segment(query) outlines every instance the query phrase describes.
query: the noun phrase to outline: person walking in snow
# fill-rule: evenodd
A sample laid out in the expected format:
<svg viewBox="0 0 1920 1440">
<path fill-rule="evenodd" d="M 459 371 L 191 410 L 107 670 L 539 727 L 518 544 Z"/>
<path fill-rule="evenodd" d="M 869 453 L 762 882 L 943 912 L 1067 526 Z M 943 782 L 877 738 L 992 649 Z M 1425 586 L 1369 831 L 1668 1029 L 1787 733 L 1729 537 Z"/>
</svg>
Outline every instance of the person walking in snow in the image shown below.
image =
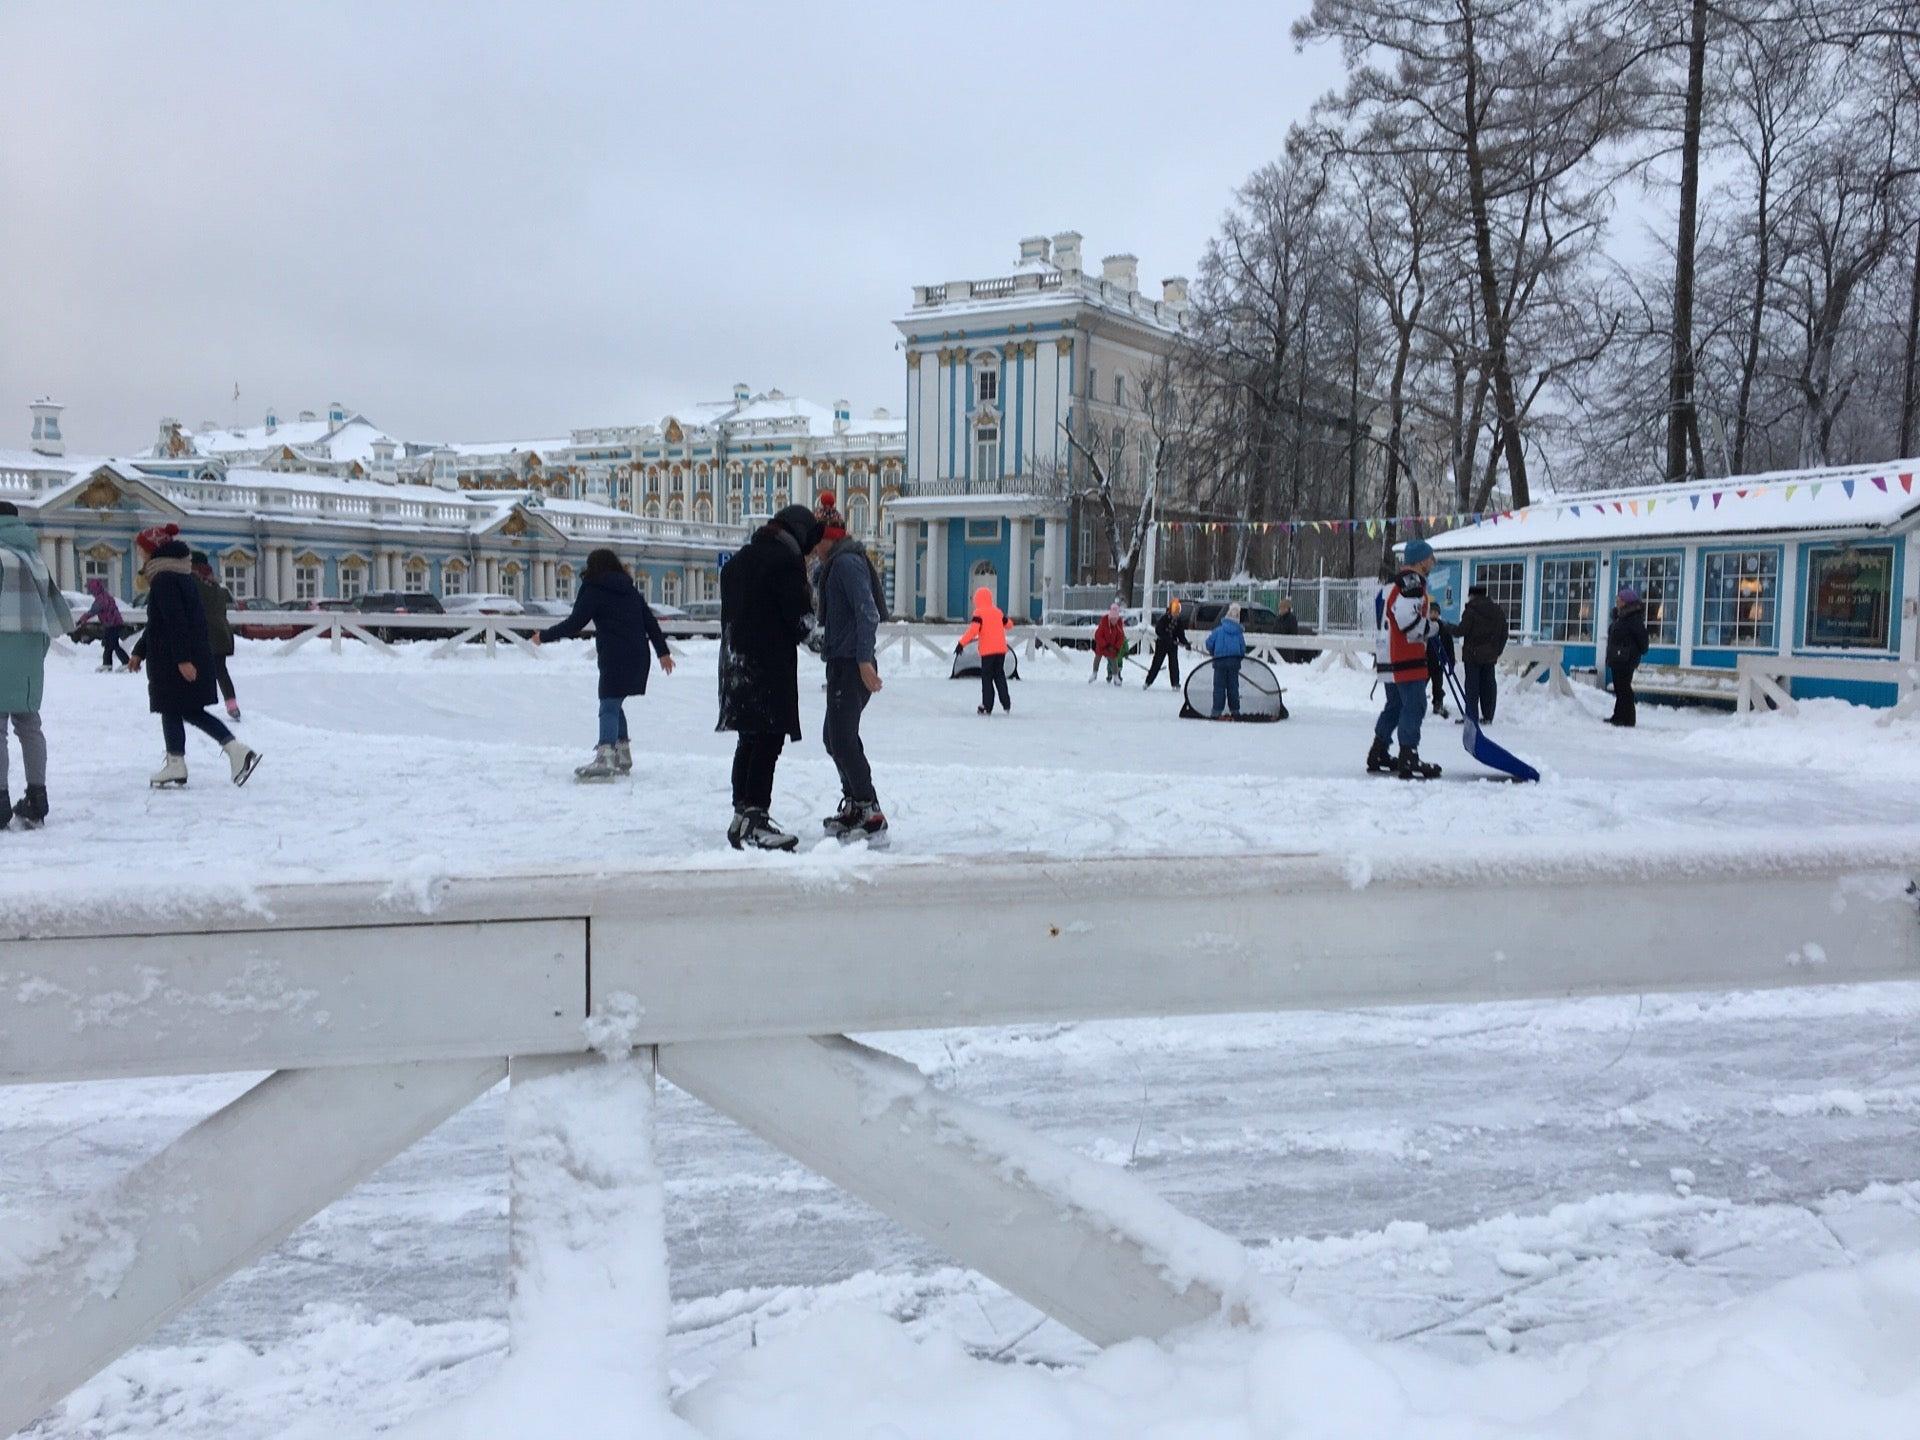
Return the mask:
<svg viewBox="0 0 1920 1440">
<path fill-rule="evenodd" d="M 162 767 L 149 779 L 152 788 L 177 788 L 186 785 L 185 726 L 192 725 L 220 744 L 230 763 L 230 778 L 236 786 L 245 784 L 263 757 L 234 736 L 221 721 L 205 712 L 216 700 L 215 664 L 205 610 L 192 571 L 190 550 L 179 538 L 179 527 L 171 523 L 139 532 L 135 544 L 143 559 L 141 574 L 148 580 L 147 626 L 135 644 L 130 669 L 148 668 L 150 710 L 160 716 L 166 750 Z"/>
<path fill-rule="evenodd" d="M 1509 624 L 1504 610 L 1490 599 L 1485 585 L 1469 586 L 1468 595 L 1458 623 L 1452 628 L 1460 643 L 1462 689 L 1467 718 L 1488 724 L 1494 719 L 1497 699 L 1495 667 L 1509 640 Z"/>
<path fill-rule="evenodd" d="M 1436 615 L 1437 624 L 1435 632 L 1427 643 L 1429 672 L 1432 694 L 1432 712 L 1442 718 L 1448 718 L 1449 714 L 1445 702 L 1445 673 L 1455 665 L 1456 653 L 1451 631 L 1445 619 Z"/>
<path fill-rule="evenodd" d="M 876 657 L 877 630 L 883 613 L 881 580 L 864 545 L 852 536 L 837 522 L 825 525 L 815 553 L 819 556 L 819 611 L 823 635 L 822 653 L 826 669 L 826 707 L 822 730 L 824 744 L 838 771 L 843 795 L 836 812 L 822 821 L 826 834 L 842 840 L 865 839 L 872 848 L 887 844 L 888 822 L 880 806 L 859 727 L 868 701 L 883 688 Z"/>
<path fill-rule="evenodd" d="M 1240 620 L 1242 609 L 1239 603 L 1233 603 L 1209 633 L 1206 642 L 1206 649 L 1213 661 L 1213 697 L 1209 718 L 1217 720 L 1229 715 L 1236 720 L 1240 715 L 1240 674 L 1246 651 L 1245 633 Z"/>
<path fill-rule="evenodd" d="M 47 749 L 39 712 L 44 691 L 44 660 L 53 638 L 68 634 L 75 627 L 70 606 L 54 582 L 41 555 L 36 534 L 20 517 L 16 505 L 0 500 L 0 829 L 5 829 L 17 818 L 28 829 L 40 827 L 49 813 L 47 794 Z M 27 787 L 17 806 L 11 798 L 7 741 L 9 727 L 19 742 Z"/>
<path fill-rule="evenodd" d="M 1442 774 L 1440 766 L 1421 761 L 1418 750 L 1426 704 L 1429 662 L 1427 644 L 1439 624 L 1427 588 L 1427 578 L 1437 559 L 1430 543 L 1417 538 L 1405 545 L 1403 562 L 1382 589 L 1375 605 L 1380 625 L 1376 665 L 1386 686 L 1386 698 L 1366 761 L 1368 773 L 1391 773 L 1408 780 L 1432 780 Z M 1388 745 L 1397 735 L 1400 751 L 1397 758 L 1389 754 Z"/>
<path fill-rule="evenodd" d="M 100 627 L 102 657 L 100 671 L 111 672 L 116 657 L 122 665 L 131 669 L 131 661 L 120 642 L 125 627 L 124 619 L 116 601 L 102 579 L 92 578 L 85 581 L 85 589 L 94 598 L 91 607 L 76 623 L 76 628 L 90 621 L 96 621 Z"/>
<path fill-rule="evenodd" d="M 590 625 L 594 628 L 598 679 L 598 736 L 593 758 L 574 772 L 579 781 L 604 781 L 633 772 L 633 762 L 624 701 L 628 696 L 645 695 L 653 656 L 657 654 L 663 672 L 670 675 L 676 668 L 657 618 L 613 549 L 601 548 L 590 551 L 572 609 L 565 619 L 532 635 L 535 646 L 578 636 Z"/>
<path fill-rule="evenodd" d="M 1106 663 L 1108 684 L 1119 685 L 1123 683 L 1123 663 L 1127 648 L 1123 611 L 1120 601 L 1115 599 L 1096 627 L 1093 642 L 1095 676 L 1102 661 Z"/>
<path fill-rule="evenodd" d="M 1628 585 L 1619 591 L 1607 634 L 1606 662 L 1611 672 L 1616 704 L 1606 723 L 1625 728 L 1635 727 L 1637 720 L 1637 699 L 1633 686 L 1635 671 L 1650 647 L 1642 598 L 1637 589 Z"/>
<path fill-rule="evenodd" d="M 1180 599 L 1176 597 L 1170 599 L 1168 606 L 1154 621 L 1155 645 L 1145 685 L 1149 689 L 1154 683 L 1164 663 L 1169 669 L 1171 688 L 1180 689 L 1179 649 L 1191 647 Z"/>
<path fill-rule="evenodd" d="M 235 641 L 229 613 L 233 600 L 232 593 L 215 578 L 208 555 L 196 550 L 192 555 L 193 572 L 207 616 L 210 642 L 215 664 L 215 679 L 229 718 L 237 722 L 241 717 L 235 688 L 228 663 L 235 652 Z"/>
<path fill-rule="evenodd" d="M 817 545 L 823 528 L 806 505 L 793 505 L 780 510 L 720 571 L 721 626 L 718 730 L 737 733 L 732 779 L 734 815 L 727 834 L 730 845 L 792 851 L 799 840 L 772 821 L 770 810 L 775 771 L 786 741 L 801 739 L 797 673 L 798 648 L 812 629 L 813 606 L 804 560 Z"/>
<path fill-rule="evenodd" d="M 987 717 L 992 714 L 996 693 L 1003 711 L 1011 712 L 1011 702 L 1006 673 L 1006 663 L 1009 646 L 1006 615 L 995 604 L 992 589 L 983 586 L 976 589 L 973 598 L 971 623 L 956 645 L 955 655 L 962 653 L 968 644 L 977 642 L 980 662 L 981 700 L 977 713 Z"/>
</svg>

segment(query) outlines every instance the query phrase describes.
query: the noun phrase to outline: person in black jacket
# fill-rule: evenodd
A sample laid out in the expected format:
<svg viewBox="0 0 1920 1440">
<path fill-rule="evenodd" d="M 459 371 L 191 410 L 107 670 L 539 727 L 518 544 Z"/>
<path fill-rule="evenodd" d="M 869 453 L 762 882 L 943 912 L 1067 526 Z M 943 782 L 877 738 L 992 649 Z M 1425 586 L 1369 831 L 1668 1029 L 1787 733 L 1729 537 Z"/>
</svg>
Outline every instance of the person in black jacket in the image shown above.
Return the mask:
<svg viewBox="0 0 1920 1440">
<path fill-rule="evenodd" d="M 1642 598 L 1635 588 L 1628 586 L 1620 589 L 1607 635 L 1606 662 L 1612 673 L 1616 707 L 1606 723 L 1626 728 L 1634 727 L 1637 719 L 1637 705 L 1633 687 L 1634 672 L 1650 646 Z"/>
<path fill-rule="evenodd" d="M 1445 704 L 1445 672 L 1453 667 L 1456 656 L 1451 626 L 1443 618 L 1436 632 L 1427 642 L 1433 713 L 1443 719 L 1450 716 Z"/>
<path fill-rule="evenodd" d="M 1186 621 L 1182 613 L 1181 601 L 1177 597 L 1170 600 L 1167 608 L 1153 622 L 1155 645 L 1145 685 L 1151 688 L 1164 664 L 1168 667 L 1171 686 L 1177 690 L 1180 686 L 1179 650 L 1191 648 Z"/>
<path fill-rule="evenodd" d="M 140 532 L 135 542 L 144 559 L 142 574 L 148 583 L 147 626 L 132 651 L 131 670 L 148 666 L 150 710 L 160 716 L 166 749 L 162 769 L 150 778 L 152 788 L 178 788 L 186 785 L 185 725 L 192 725 L 220 744 L 228 757 L 234 785 L 246 784 L 262 756 L 235 737 L 220 720 L 206 713 L 206 707 L 217 702 L 216 665 L 200 591 L 192 571 L 191 552 L 173 523 Z"/>
<path fill-rule="evenodd" d="M 1278 602 L 1275 633 L 1283 636 L 1300 634 L 1300 624 L 1291 599 L 1283 596 Z M 1313 652 L 1306 650 L 1283 648 L 1277 652 L 1284 663 L 1309 663 L 1313 658 Z"/>
<path fill-rule="evenodd" d="M 675 666 L 658 620 L 614 551 L 603 548 L 590 552 L 572 611 L 564 620 L 533 635 L 534 645 L 576 637 L 590 624 L 594 628 L 599 677 L 599 732 L 593 760 L 575 770 L 577 780 L 600 781 L 631 773 L 633 765 L 624 698 L 645 693 L 653 655 L 657 653 L 664 673 L 671 674 Z"/>
<path fill-rule="evenodd" d="M 800 740 L 796 647 L 805 641 L 812 626 L 813 602 L 804 560 L 816 546 L 823 527 L 807 506 L 795 505 L 784 508 L 723 566 L 720 573 L 721 625 L 718 730 L 737 733 L 732 777 L 734 814 L 727 838 L 734 847 L 792 850 L 799 841 L 772 821 L 770 811 L 775 770 L 786 740 Z"/>
<path fill-rule="evenodd" d="M 1472 585 L 1458 622 L 1451 627 L 1460 644 L 1462 690 L 1468 718 L 1487 724 L 1494 719 L 1497 697 L 1495 666 L 1509 639 L 1509 624 L 1504 610 L 1489 597 L 1485 585 Z"/>
</svg>

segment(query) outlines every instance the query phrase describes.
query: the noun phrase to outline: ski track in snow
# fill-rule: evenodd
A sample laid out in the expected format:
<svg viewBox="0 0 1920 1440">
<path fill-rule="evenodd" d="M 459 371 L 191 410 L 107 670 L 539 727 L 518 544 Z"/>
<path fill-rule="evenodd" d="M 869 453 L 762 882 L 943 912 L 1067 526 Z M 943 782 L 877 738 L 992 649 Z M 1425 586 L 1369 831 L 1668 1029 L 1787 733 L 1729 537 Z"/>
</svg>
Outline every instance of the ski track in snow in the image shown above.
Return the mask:
<svg viewBox="0 0 1920 1440">
<path fill-rule="evenodd" d="M 1920 985 L 1857 989 L 1037 1027 L 882 1037 L 943 1085 L 1148 1180 L 1168 1201 L 1245 1241 L 1288 1294 L 1351 1331 L 1450 1356 L 1543 1351 L 1701 1312 L 1798 1274 L 1920 1249 Z M 1255 728 L 1176 721 L 1176 694 L 1083 685 L 1078 664 L 1031 663 L 1011 718 L 979 719 L 973 684 L 945 681 L 927 660 L 889 679 L 865 727 L 897 852 L 823 856 L 846 868 L 973 854 L 1237 853 L 1270 848 L 1383 856 L 1415 839 L 1436 856 L 1514 842 L 1552 853 L 1594 842 L 1734 844 L 1912 834 L 1920 725 L 1889 733 L 1841 705 L 1809 705 L 1797 721 L 1653 710 L 1634 734 L 1599 726 L 1597 696 L 1505 695 L 1494 735 L 1547 773 L 1542 786 L 1406 785 L 1356 774 L 1369 729 L 1366 676 L 1284 671 L 1295 721 Z M 112 906 L 302 878 L 380 878 L 425 894 L 443 874 L 789 863 L 725 850 L 727 736 L 712 734 L 712 646 L 629 705 L 640 769 L 635 783 L 581 788 L 569 780 L 591 741 L 593 674 L 589 649 L 440 662 L 310 650 L 282 660 L 242 643 L 243 731 L 268 757 L 251 786 L 234 792 L 212 747 L 189 737 L 194 784 L 181 794 L 145 790 L 159 748 L 142 683 L 57 656 L 49 685 L 52 823 L 34 836 L 0 835 L 0 910 Z M 497 1366 L 504 1344 L 507 1183 L 499 1091 L 443 1126 L 81 1391 L 38 1437 L 165 1436 L 171 1440 L 366 1433 L 470 1390 Z M 1083 1363 L 1084 1344 L 684 1096 L 663 1088 L 658 1125 L 675 1300 L 669 1352 L 683 1392 L 729 1359 L 851 1304 L 1002 1360 Z M 0 1110 L 0 1276 L 55 1213 L 153 1151 L 242 1088 L 250 1076 L 10 1089 Z M 818 689 L 803 669 L 804 741 L 782 762 L 777 815 L 805 833 L 836 789 L 817 739 Z M 1466 774 L 1455 727 L 1432 720 L 1422 753 Z"/>
</svg>

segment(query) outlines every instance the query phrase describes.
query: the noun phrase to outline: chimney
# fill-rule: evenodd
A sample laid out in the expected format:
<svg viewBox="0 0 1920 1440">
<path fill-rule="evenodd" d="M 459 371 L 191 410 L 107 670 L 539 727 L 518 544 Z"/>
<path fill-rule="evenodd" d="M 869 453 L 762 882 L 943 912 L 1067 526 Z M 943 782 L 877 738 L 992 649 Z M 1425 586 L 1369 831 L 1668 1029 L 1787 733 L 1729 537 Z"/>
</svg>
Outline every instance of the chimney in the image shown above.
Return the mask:
<svg viewBox="0 0 1920 1440">
<path fill-rule="evenodd" d="M 272 434 L 277 430 L 278 419 L 274 408 L 269 407 L 265 415 L 265 433 Z"/>
<path fill-rule="evenodd" d="M 1189 282 L 1187 278 L 1178 276 L 1162 279 L 1163 303 L 1178 310 L 1184 310 L 1188 303 L 1188 288 Z"/>
<path fill-rule="evenodd" d="M 1036 263 L 1045 264 L 1049 258 L 1049 242 L 1046 236 L 1030 236 L 1022 239 L 1019 244 L 1019 264 L 1024 266 Z"/>
<path fill-rule="evenodd" d="M 30 409 L 33 417 L 32 434 L 32 449 L 36 454 L 58 457 L 66 452 L 58 418 L 65 407 L 45 396 L 31 403 Z"/>
<path fill-rule="evenodd" d="M 850 422 L 850 402 L 844 399 L 834 401 L 834 430 L 836 434 L 846 433 Z"/>
<path fill-rule="evenodd" d="M 347 413 L 344 406 L 338 400 L 329 403 L 327 415 L 329 425 L 338 426 L 344 424 L 347 418 Z"/>
<path fill-rule="evenodd" d="M 298 412 L 297 419 L 301 422 L 314 422 L 317 418 L 316 412 L 309 410 L 303 410 Z"/>
<path fill-rule="evenodd" d="M 1104 257 L 1102 277 L 1106 282 L 1111 283 L 1128 292 L 1138 291 L 1138 262 L 1135 256 L 1123 253 Z"/>
<path fill-rule="evenodd" d="M 1052 236 L 1052 259 L 1057 268 L 1066 272 L 1078 272 L 1081 268 L 1081 242 L 1083 237 L 1077 232 L 1067 231 Z"/>
<path fill-rule="evenodd" d="M 750 388 L 745 382 L 736 382 L 733 387 L 733 399 L 736 404 L 746 404 L 750 398 Z"/>
</svg>

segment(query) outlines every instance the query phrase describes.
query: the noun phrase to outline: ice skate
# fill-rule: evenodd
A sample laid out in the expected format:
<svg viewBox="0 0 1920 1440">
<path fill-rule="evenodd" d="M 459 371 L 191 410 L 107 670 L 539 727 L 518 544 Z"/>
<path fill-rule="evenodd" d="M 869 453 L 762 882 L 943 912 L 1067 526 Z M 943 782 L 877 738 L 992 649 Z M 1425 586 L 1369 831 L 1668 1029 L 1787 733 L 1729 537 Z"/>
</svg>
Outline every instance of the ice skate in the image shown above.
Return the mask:
<svg viewBox="0 0 1920 1440">
<path fill-rule="evenodd" d="M 739 842 L 742 847 L 775 851 L 791 851 L 798 846 L 798 837 L 784 831 L 764 809 L 754 809 L 747 812 L 745 824 Z"/>
<path fill-rule="evenodd" d="M 184 755 L 167 754 L 160 770 L 150 777 L 150 787 L 155 789 L 170 788 L 184 788 L 188 780 L 188 772 Z"/>
<path fill-rule="evenodd" d="M 232 783 L 236 786 L 245 785 L 262 758 L 260 754 L 238 739 L 228 741 L 222 748 L 229 760 Z"/>
<path fill-rule="evenodd" d="M 863 841 L 872 849 L 885 849 L 889 842 L 888 822 L 877 802 L 858 806 L 855 821 L 841 836 L 843 842 Z"/>
<path fill-rule="evenodd" d="M 747 822 L 748 811 L 736 806 L 727 833 L 729 845 L 736 850 L 743 849 L 743 837 Z"/>
<path fill-rule="evenodd" d="M 1395 773 L 1403 780 L 1430 780 L 1439 778 L 1443 771 L 1439 765 L 1421 761 L 1416 747 L 1402 747 L 1395 767 Z"/>
<path fill-rule="evenodd" d="M 619 773 L 615 747 L 611 745 L 598 745 L 595 750 L 593 759 L 585 765 L 575 768 L 576 780 L 582 782 L 602 782 L 612 780 Z"/>
<path fill-rule="evenodd" d="M 1386 741 L 1376 737 L 1366 757 L 1366 769 L 1369 774 L 1387 774 L 1395 772 L 1395 765 Z"/>
<path fill-rule="evenodd" d="M 830 838 L 845 838 L 846 834 L 860 819 L 860 806 L 849 798 L 843 796 L 834 814 L 822 820 L 823 829 Z"/>
<path fill-rule="evenodd" d="M 623 776 L 631 775 L 633 768 L 633 760 L 630 742 L 625 740 L 616 742 L 615 749 L 615 767 L 619 774 Z"/>
<path fill-rule="evenodd" d="M 29 784 L 23 798 L 12 808 L 12 818 L 17 819 L 23 829 L 37 829 L 43 825 L 49 812 L 48 798 L 44 785 Z M 0 791 L 0 810 L 5 810 L 6 792 Z M 0 829 L 5 827 L 6 817 L 0 813 Z"/>
<path fill-rule="evenodd" d="M 977 706 L 976 713 L 982 716 L 989 716 L 992 712 L 990 708 L 984 705 Z"/>
<path fill-rule="evenodd" d="M 10 794 L 6 789 L 0 789 L 0 831 L 9 827 L 14 815 Z"/>
</svg>

